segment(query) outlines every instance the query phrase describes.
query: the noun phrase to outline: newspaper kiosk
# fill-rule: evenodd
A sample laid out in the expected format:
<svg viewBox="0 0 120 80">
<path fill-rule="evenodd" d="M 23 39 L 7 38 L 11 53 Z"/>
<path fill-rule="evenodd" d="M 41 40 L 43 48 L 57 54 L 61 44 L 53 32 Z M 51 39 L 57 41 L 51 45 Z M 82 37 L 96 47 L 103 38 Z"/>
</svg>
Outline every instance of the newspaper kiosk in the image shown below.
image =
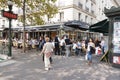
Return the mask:
<svg viewBox="0 0 120 80">
<path fill-rule="evenodd" d="M 113 68 L 114 67 L 120 68 L 120 7 L 117 8 L 113 7 L 110 9 L 106 9 L 105 7 L 105 14 L 109 19 L 109 41 L 108 46 L 109 44 L 109 50 L 111 50 L 111 52 L 108 56 L 109 60 L 112 64 Z"/>
</svg>

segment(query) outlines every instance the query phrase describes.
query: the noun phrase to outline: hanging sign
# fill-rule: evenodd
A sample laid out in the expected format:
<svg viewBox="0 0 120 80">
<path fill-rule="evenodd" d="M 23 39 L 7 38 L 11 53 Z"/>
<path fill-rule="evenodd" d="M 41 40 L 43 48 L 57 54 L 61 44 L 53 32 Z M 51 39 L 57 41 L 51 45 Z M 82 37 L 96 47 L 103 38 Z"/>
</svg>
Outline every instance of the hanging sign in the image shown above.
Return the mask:
<svg viewBox="0 0 120 80">
<path fill-rule="evenodd" d="M 11 12 L 2 10 L 2 16 L 7 18 L 10 19 L 17 19 L 18 15 Z"/>
</svg>

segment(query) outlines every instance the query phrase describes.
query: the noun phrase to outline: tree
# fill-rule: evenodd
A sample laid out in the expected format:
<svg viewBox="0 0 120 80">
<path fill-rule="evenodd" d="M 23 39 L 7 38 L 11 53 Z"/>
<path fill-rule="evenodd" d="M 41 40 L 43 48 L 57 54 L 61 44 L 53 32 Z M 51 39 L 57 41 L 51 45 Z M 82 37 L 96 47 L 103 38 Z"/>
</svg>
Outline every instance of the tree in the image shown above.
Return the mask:
<svg viewBox="0 0 120 80">
<path fill-rule="evenodd" d="M 49 19 L 53 17 L 58 11 L 58 9 L 55 5 L 54 2 L 55 4 L 56 0 L 26 0 L 25 7 L 26 5 L 26 10 L 25 8 L 26 14 L 26 25 L 29 25 L 27 24 L 32 25 L 38 25 L 46 23 L 44 22 L 44 18 L 45 14 L 48 18 L 48 22 L 49 20 Z M 19 8 L 23 9 L 23 0 L 12 0 L 13 3 L 14 1 L 15 6 Z M 0 0 L 0 8 L 3 9 L 5 7 L 7 7 L 7 1 L 9 0 Z M 23 22 L 23 15 L 19 15 L 18 20 L 21 22 Z"/>
</svg>

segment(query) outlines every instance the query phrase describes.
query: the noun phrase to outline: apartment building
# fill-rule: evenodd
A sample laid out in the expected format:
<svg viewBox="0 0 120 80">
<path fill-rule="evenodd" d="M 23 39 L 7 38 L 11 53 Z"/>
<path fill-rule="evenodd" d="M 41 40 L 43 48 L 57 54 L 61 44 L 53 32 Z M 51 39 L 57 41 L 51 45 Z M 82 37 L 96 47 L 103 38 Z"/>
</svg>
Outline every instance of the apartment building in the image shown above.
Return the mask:
<svg viewBox="0 0 120 80">
<path fill-rule="evenodd" d="M 51 19 L 51 22 L 64 22 L 74 20 L 78 20 L 91 24 L 95 22 L 96 20 L 96 12 L 95 14 L 96 1 L 94 0 L 57 0 L 56 4 L 59 8 L 59 13 L 55 15 L 55 17 Z"/>
<path fill-rule="evenodd" d="M 93 24 L 106 18 L 104 14 L 104 7 L 109 8 L 111 8 L 111 6 L 117 6 L 115 7 L 119 6 L 120 2 L 119 0 L 57 0 L 55 4 L 59 7 L 59 13 L 54 16 L 55 17 L 49 20 L 51 21 L 47 21 L 47 19 L 45 16 L 45 20 L 46 24 L 48 22 L 65 22 L 74 20 L 78 20 L 91 24 Z M 2 17 L 0 14 L 0 28 L 8 27 L 9 23 L 7 19 Z M 13 20 L 12 23 L 12 27 L 16 27 L 20 25 L 22 25 L 22 23 L 20 23 L 16 20 Z M 13 9 L 15 13 L 18 10 Z M 19 11 L 18 13 L 20 13 Z"/>
<path fill-rule="evenodd" d="M 97 21 L 99 21 L 103 20 L 107 18 L 104 13 L 104 8 L 107 7 L 105 8 L 109 9 L 113 6 L 116 7 L 120 6 L 120 1 L 118 0 L 96 0 L 97 5 L 96 6 L 96 12 L 97 18 L 96 16 Z"/>
<path fill-rule="evenodd" d="M 59 8 L 59 13 L 55 15 L 56 16 L 49 21 L 50 22 L 64 22 L 74 20 L 79 20 L 85 22 L 89 24 L 93 24 L 106 18 L 106 16 L 104 14 L 104 10 L 105 6 L 107 8 L 111 8 L 113 6 L 118 7 L 119 5 L 120 0 L 119 2 L 119 0 L 57 0 L 56 4 Z"/>
</svg>

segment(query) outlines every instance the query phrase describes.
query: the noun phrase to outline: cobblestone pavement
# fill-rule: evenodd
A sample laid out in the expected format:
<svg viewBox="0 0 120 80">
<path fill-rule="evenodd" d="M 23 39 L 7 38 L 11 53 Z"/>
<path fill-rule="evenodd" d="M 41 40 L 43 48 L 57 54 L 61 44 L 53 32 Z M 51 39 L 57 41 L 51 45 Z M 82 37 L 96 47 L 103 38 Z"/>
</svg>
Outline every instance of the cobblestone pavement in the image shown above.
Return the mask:
<svg viewBox="0 0 120 80">
<path fill-rule="evenodd" d="M 62 56 L 53 56 L 53 65 L 52 63 L 53 69 L 49 71 L 45 71 L 44 68 L 44 63 L 42 61 L 42 56 L 39 56 L 38 54 L 39 52 L 35 50 L 26 52 L 27 53 L 22 53 L 21 50 L 17 50 L 13 49 L 13 54 L 14 58 L 13 59 L 8 61 L 0 62 L 0 80 L 120 80 L 120 69 L 112 67 L 109 65 L 105 63 L 101 62 L 99 62 L 99 57 L 93 56 L 93 64 L 90 66 L 88 66 L 83 56 L 82 57 L 80 56 L 76 57 L 76 56 L 67 57 L 69 58 Z"/>
</svg>

